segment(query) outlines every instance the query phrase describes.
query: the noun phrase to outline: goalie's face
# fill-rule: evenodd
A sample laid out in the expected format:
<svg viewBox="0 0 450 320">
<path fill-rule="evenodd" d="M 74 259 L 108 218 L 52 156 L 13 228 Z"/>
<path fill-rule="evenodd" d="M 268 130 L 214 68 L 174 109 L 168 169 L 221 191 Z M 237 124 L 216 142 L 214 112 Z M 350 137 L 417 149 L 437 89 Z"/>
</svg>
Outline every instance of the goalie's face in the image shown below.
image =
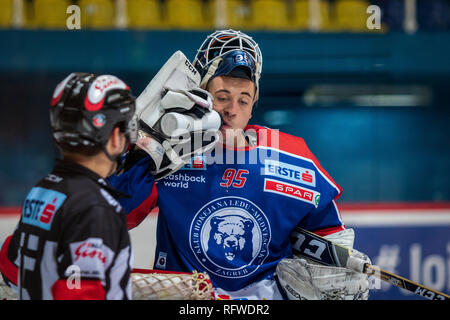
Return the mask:
<svg viewBox="0 0 450 320">
<path fill-rule="evenodd" d="M 243 130 L 247 125 L 252 115 L 252 111 L 255 100 L 255 86 L 253 82 L 248 79 L 224 76 L 219 76 L 212 79 L 209 83 L 207 89 L 212 95 L 214 99 L 213 105 L 213 109 L 219 113 L 223 119 L 223 125 L 221 129 L 224 140 L 227 144 L 234 144 L 234 147 L 244 147 L 247 143 L 243 134 Z"/>
</svg>

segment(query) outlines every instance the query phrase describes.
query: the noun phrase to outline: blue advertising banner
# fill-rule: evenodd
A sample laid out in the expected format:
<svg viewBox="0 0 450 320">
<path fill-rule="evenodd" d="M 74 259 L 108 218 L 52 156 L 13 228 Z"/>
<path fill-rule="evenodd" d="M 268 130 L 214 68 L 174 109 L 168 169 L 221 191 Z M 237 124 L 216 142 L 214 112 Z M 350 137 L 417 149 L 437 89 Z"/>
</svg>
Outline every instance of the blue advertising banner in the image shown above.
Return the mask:
<svg viewBox="0 0 450 320">
<path fill-rule="evenodd" d="M 354 248 L 367 254 L 371 259 L 373 264 L 385 270 L 444 293 L 450 294 L 450 209 L 443 208 L 409 209 L 400 209 L 376 211 L 361 211 L 343 212 L 343 218 L 347 226 L 355 229 L 355 241 Z M 370 300 L 409 300 L 416 299 L 420 300 L 424 298 L 377 279 L 371 279 L 371 284 Z"/>
</svg>

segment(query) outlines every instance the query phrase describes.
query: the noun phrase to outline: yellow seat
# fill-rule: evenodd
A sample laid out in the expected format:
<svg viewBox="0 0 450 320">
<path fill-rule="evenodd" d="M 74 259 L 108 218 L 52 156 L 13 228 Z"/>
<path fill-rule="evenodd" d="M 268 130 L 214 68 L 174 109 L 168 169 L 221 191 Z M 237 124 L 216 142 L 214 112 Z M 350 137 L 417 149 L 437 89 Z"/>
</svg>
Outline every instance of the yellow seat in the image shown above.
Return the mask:
<svg viewBox="0 0 450 320">
<path fill-rule="evenodd" d="M 81 27 L 82 29 L 86 28 L 103 29 L 113 28 L 115 25 L 115 8 L 113 0 L 80 0 L 79 5 L 81 9 Z"/>
<path fill-rule="evenodd" d="M 250 18 L 250 8 L 247 2 L 242 0 L 225 0 L 225 12 L 218 12 L 215 1 L 212 0 L 210 5 L 211 19 L 211 23 L 215 26 L 219 20 L 216 15 L 220 13 L 222 19 L 223 17 L 224 25 L 220 25 L 219 28 L 230 28 L 239 30 L 248 28 L 251 23 Z"/>
<path fill-rule="evenodd" d="M 309 0 L 297 0 L 293 3 L 293 7 L 292 26 L 296 29 L 303 30 L 307 30 L 313 27 L 312 26 L 310 20 L 310 4 Z M 317 30 L 326 31 L 332 30 L 333 26 L 332 28 L 330 17 L 330 10 L 328 1 L 320 0 L 319 5 L 319 11 L 318 15 L 319 19 L 317 26 L 316 25 Z"/>
<path fill-rule="evenodd" d="M 159 0 L 128 0 L 127 3 L 128 27 L 133 28 L 159 28 L 163 26 L 161 15 L 161 9 Z"/>
<path fill-rule="evenodd" d="M 0 28 L 8 28 L 12 26 L 13 14 L 13 6 L 12 1 L 14 0 L 0 0 L 0 9 L 1 7 L 0 14 Z"/>
<path fill-rule="evenodd" d="M 166 0 L 166 12 L 167 22 L 168 26 L 172 28 L 183 29 L 198 29 L 205 28 L 207 24 L 204 15 L 203 3 L 202 0 Z"/>
<path fill-rule="evenodd" d="M 66 28 L 66 21 L 68 17 L 66 11 L 68 6 L 71 5 L 71 2 L 67 0 L 35 0 L 33 4 L 34 14 L 33 24 L 35 27 L 42 28 L 59 29 Z"/>
<path fill-rule="evenodd" d="M 287 29 L 289 25 L 287 10 L 286 1 L 282 0 L 254 0 L 252 3 L 252 16 L 253 20 L 252 27 L 259 29 L 265 29 L 274 30 Z"/>
<path fill-rule="evenodd" d="M 356 32 L 369 31 L 367 27 L 366 23 L 368 16 L 366 12 L 367 8 L 370 4 L 364 0 L 338 0 L 336 3 L 336 17 L 336 27 L 342 31 L 349 31 Z"/>
</svg>

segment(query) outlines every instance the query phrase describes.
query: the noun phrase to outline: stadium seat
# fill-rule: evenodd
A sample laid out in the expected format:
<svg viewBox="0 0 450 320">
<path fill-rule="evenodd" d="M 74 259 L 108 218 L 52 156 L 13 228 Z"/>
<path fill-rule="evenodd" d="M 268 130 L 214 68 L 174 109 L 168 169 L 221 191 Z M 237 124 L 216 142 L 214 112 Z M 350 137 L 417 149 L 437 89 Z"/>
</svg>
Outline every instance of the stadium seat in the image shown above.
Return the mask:
<svg viewBox="0 0 450 320">
<path fill-rule="evenodd" d="M 1 7 L 0 14 L 0 28 L 8 28 L 12 26 L 13 8 L 13 3 L 12 5 L 13 0 L 0 0 L 0 9 Z"/>
<path fill-rule="evenodd" d="M 279 30 L 288 29 L 290 25 L 288 17 L 288 11 L 287 2 L 284 0 L 254 0 L 252 3 L 252 17 L 253 21 L 252 26 L 260 29 Z"/>
<path fill-rule="evenodd" d="M 252 3 L 252 27 L 259 29 L 265 29 L 274 30 L 287 29 L 289 25 L 287 7 L 286 1 L 282 0 L 254 0 Z"/>
<path fill-rule="evenodd" d="M 172 28 L 191 29 L 198 29 L 205 28 L 207 24 L 204 18 L 203 9 L 203 4 L 202 0 L 165 0 L 166 8 L 166 12 L 167 22 L 168 26 Z"/>
<path fill-rule="evenodd" d="M 161 15 L 161 9 L 159 0 L 133 0 L 131 1 L 127 1 L 128 27 L 133 28 L 159 28 L 163 26 Z"/>
<path fill-rule="evenodd" d="M 309 0 L 296 0 L 293 4 L 293 18 L 292 25 L 295 29 L 306 30 L 310 28 L 309 15 Z M 328 1 L 320 0 L 319 7 L 319 15 L 320 19 L 318 27 L 319 30 L 323 31 L 332 29 L 330 22 L 330 12 L 329 5 Z"/>
<path fill-rule="evenodd" d="M 366 24 L 368 16 L 366 11 L 370 3 L 364 0 L 336 0 L 335 14 L 336 12 L 335 18 L 336 26 L 339 30 L 343 31 L 362 32 L 369 31 Z"/>
<path fill-rule="evenodd" d="M 34 14 L 33 25 L 38 28 L 42 28 L 59 29 L 66 28 L 66 21 L 68 17 L 66 11 L 68 6 L 72 4 L 69 0 L 35 0 L 33 3 Z"/>
<path fill-rule="evenodd" d="M 225 22 L 227 28 L 240 29 L 244 29 L 248 28 L 251 23 L 250 18 L 250 8 L 247 1 L 239 0 L 227 0 L 226 3 Z M 211 5 L 211 9 L 213 20 L 215 19 L 216 10 L 214 9 L 214 5 Z"/>
<path fill-rule="evenodd" d="M 115 11 L 114 0 L 80 0 L 79 5 L 81 9 L 81 24 L 82 29 L 85 28 L 104 29 L 113 28 L 115 25 Z"/>
</svg>

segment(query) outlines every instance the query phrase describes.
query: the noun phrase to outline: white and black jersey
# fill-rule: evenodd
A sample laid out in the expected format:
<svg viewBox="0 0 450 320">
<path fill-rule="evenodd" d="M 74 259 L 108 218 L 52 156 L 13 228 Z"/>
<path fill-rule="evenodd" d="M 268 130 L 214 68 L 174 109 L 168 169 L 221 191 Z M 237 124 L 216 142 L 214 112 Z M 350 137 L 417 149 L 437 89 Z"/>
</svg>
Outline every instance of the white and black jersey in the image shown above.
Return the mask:
<svg viewBox="0 0 450 320">
<path fill-rule="evenodd" d="M 131 299 L 131 284 L 130 277 L 132 255 L 125 214 L 121 206 L 115 199 L 120 194 L 103 179 L 85 167 L 66 161 L 56 160 L 54 170 L 31 189 L 23 203 L 21 217 L 15 231 L 5 242 L 0 253 L 0 270 L 7 282 L 18 290 L 20 299 Z"/>
</svg>

